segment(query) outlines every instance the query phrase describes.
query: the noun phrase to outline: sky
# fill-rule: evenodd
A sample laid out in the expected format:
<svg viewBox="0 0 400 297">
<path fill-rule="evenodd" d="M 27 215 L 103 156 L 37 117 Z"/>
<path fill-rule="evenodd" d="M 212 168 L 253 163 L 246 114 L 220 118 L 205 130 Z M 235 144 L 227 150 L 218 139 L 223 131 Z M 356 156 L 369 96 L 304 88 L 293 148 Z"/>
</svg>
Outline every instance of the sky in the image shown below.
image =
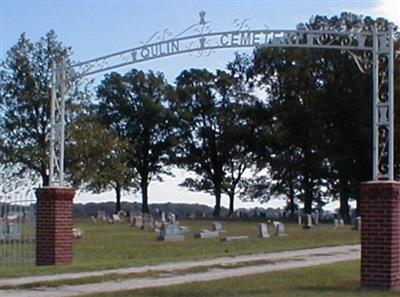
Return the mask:
<svg viewBox="0 0 400 297">
<path fill-rule="evenodd" d="M 348 11 L 358 14 L 376 17 L 385 17 L 400 26 L 400 0 L 385 1 L 381 0 L 369 1 L 331 1 L 327 0 L 315 1 L 216 1 L 101 1 L 77 0 L 73 1 L 55 0 L 51 1 L 37 0 L 28 1 L 10 0 L 0 0 L 0 59 L 4 59 L 7 50 L 16 43 L 21 33 L 25 32 L 31 40 L 36 41 L 50 30 L 54 30 L 64 45 L 71 46 L 73 51 L 73 60 L 82 61 L 138 46 L 158 30 L 168 29 L 177 34 L 194 23 L 199 23 L 199 11 L 205 11 L 207 21 L 209 21 L 214 32 L 234 29 L 233 22 L 237 19 L 248 19 L 252 29 L 264 29 L 266 26 L 271 29 L 294 29 L 298 23 L 307 22 L 313 15 L 325 15 L 329 17 Z M 211 71 L 224 68 L 234 57 L 235 50 L 222 50 L 207 57 L 198 57 L 188 54 L 154 60 L 135 65 L 135 68 L 163 72 L 169 82 L 173 83 L 182 70 L 190 68 L 205 68 Z M 175 177 L 166 177 L 163 183 L 153 182 L 149 189 L 150 203 L 161 202 L 186 202 L 213 205 L 214 201 L 212 196 L 201 193 L 191 193 L 177 186 L 187 175 L 185 171 L 175 170 Z M 80 192 L 74 200 L 76 204 L 91 201 L 113 201 L 113 193 L 108 192 L 99 195 Z M 122 198 L 126 201 L 140 201 L 140 194 L 129 194 Z M 237 207 L 252 207 L 261 205 L 256 202 L 237 202 Z M 274 201 L 261 207 L 274 207 L 282 203 Z M 222 202 L 223 206 L 228 206 L 228 198 L 224 197 Z M 94 77 L 96 81 L 100 81 L 104 74 L 100 74 Z M 123 74 L 131 68 L 126 67 L 119 70 Z"/>
</svg>

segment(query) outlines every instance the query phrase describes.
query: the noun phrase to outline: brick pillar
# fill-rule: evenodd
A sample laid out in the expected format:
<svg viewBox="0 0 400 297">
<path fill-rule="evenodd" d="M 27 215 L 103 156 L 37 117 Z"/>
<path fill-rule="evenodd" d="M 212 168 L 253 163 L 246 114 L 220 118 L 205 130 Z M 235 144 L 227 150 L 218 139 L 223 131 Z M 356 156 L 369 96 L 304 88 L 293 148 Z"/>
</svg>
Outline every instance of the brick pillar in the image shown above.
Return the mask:
<svg viewBox="0 0 400 297">
<path fill-rule="evenodd" d="M 396 289 L 400 288 L 400 182 L 388 181 L 372 181 L 361 184 L 361 201 L 360 201 L 362 221 L 361 236 L 361 285 L 364 287 L 369 287 L 389 289 Z"/>
<path fill-rule="evenodd" d="M 37 215 L 36 238 L 36 265 L 47 265 L 68 264 L 72 262 L 73 254 L 72 248 L 73 240 L 72 227 L 73 229 L 72 215 L 74 190 L 70 188 L 60 187 L 45 187 L 37 190 Z"/>
</svg>

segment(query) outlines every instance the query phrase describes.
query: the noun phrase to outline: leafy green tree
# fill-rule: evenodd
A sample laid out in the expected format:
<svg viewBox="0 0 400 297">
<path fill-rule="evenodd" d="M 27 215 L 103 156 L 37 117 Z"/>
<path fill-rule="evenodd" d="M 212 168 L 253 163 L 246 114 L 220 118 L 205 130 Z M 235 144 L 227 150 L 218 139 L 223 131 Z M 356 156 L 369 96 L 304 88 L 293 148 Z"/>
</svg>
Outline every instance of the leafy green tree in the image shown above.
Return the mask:
<svg viewBox="0 0 400 297">
<path fill-rule="evenodd" d="M 235 194 L 241 189 L 244 173 L 253 166 L 253 156 L 252 145 L 254 145 L 255 139 L 251 124 L 251 110 L 256 99 L 246 92 L 242 81 L 232 73 L 220 71 L 214 74 L 206 70 L 191 69 L 183 72 L 177 79 L 177 86 L 182 122 L 186 124 L 183 130 L 182 137 L 177 156 L 177 165 L 197 174 L 196 178 L 187 178 L 182 185 L 194 191 L 202 191 L 213 194 L 215 198 L 214 216 L 219 217 L 221 205 L 221 196 L 224 192 L 229 196 L 230 204 L 229 215 L 233 215 Z"/>
<path fill-rule="evenodd" d="M 219 115 L 219 108 L 222 103 L 216 99 L 215 75 L 206 70 L 189 69 L 182 72 L 177 79 L 177 92 L 179 100 L 179 108 L 181 121 L 184 125 L 181 134 L 182 136 L 180 144 L 177 149 L 176 161 L 178 166 L 182 167 L 196 174 L 196 178 L 192 178 L 186 179 L 182 185 L 187 187 L 191 190 L 202 191 L 214 194 L 215 198 L 214 216 L 219 217 L 221 206 L 221 197 L 223 189 L 223 180 L 224 176 L 223 165 L 226 161 L 227 155 L 224 144 L 221 139 L 221 135 L 223 131 Z"/>
<path fill-rule="evenodd" d="M 48 154 L 49 148 L 50 110 L 50 96 L 51 66 L 53 60 L 60 61 L 64 59 L 66 66 L 70 65 L 71 49 L 60 42 L 54 32 L 50 31 L 37 42 L 33 42 L 27 38 L 26 34 L 21 35 L 16 45 L 10 49 L 1 64 L 0 79 L 0 151 L 3 155 L 2 162 L 8 166 L 17 166 L 21 169 L 17 173 L 22 175 L 28 172 L 33 172 L 40 176 L 43 186 L 47 186 L 49 182 L 48 170 L 49 158 Z M 69 77 L 70 87 L 73 87 L 76 81 Z M 68 98 L 66 105 L 71 105 L 72 101 Z"/>
<path fill-rule="evenodd" d="M 255 96 L 254 83 L 249 74 L 252 64 L 251 58 L 247 55 L 243 55 L 236 54 L 235 59 L 227 65 L 228 72 L 217 71 L 217 76 L 216 85 L 225 103 L 220 110 L 221 121 L 224 126 L 224 132 L 223 137 L 225 144 L 225 148 L 228 156 L 226 162 L 223 166 L 224 174 L 223 191 L 228 195 L 229 201 L 229 209 L 228 216 L 232 216 L 234 212 L 234 206 L 235 198 L 237 194 L 242 198 L 248 184 L 248 177 L 245 175 L 251 171 L 255 174 L 257 157 L 256 151 L 259 143 L 260 134 L 263 130 L 262 125 L 268 118 L 265 113 L 264 104 Z"/>
<path fill-rule="evenodd" d="M 100 193 L 105 190 L 114 190 L 116 197 L 116 207 L 115 212 L 118 213 L 121 209 L 121 199 L 123 191 L 128 191 L 137 190 L 137 185 L 133 182 L 134 178 L 133 172 L 129 167 L 127 163 L 129 145 L 126 140 L 120 139 L 115 132 L 108 129 L 101 123 L 100 123 L 95 115 L 81 114 L 71 125 L 69 131 L 71 141 L 67 145 L 68 158 L 70 161 L 69 171 L 75 187 L 80 187 L 88 191 L 92 191 L 96 193 Z"/>
<path fill-rule="evenodd" d="M 371 76 L 362 74 L 346 53 L 322 50 L 304 51 L 296 49 L 297 54 L 290 50 L 261 49 L 255 53 L 255 72 L 262 76 L 262 83 L 270 87 L 272 92 L 271 109 L 279 126 L 279 132 L 276 143 L 269 145 L 271 159 L 269 160 L 273 174 L 283 177 L 291 167 L 294 171 L 288 176 L 296 176 L 296 171 L 300 170 L 301 184 L 300 190 L 304 192 L 304 196 L 313 197 L 321 204 L 321 185 L 325 185 L 333 196 L 340 199 L 340 212 L 345 220 L 349 222 L 349 199 L 358 197 L 359 182 L 371 179 L 372 163 L 371 138 L 371 88 L 372 84 Z M 341 15 L 330 18 L 323 16 L 315 16 L 307 23 L 298 25 L 299 30 L 342 30 L 367 29 L 376 24 L 384 28 L 388 26 L 385 19 L 374 19 L 343 12 Z M 315 181 L 310 180 L 311 187 L 303 183 L 310 178 L 305 179 L 307 168 L 314 172 Z M 302 107 L 293 98 L 301 99 Z M 305 125 L 309 127 L 307 133 L 303 133 Z M 311 207 L 309 203 L 305 207 L 307 213 Z M 303 139 L 303 144 L 297 141 L 299 136 Z M 307 142 L 309 154 L 305 154 Z M 307 196 L 306 192 L 315 192 Z M 309 160 L 305 163 L 307 155 Z"/>
<path fill-rule="evenodd" d="M 327 128 L 325 136 L 326 142 L 325 153 L 329 161 L 330 173 L 328 180 L 331 193 L 340 200 L 340 213 L 346 222 L 350 221 L 349 210 L 349 199 L 358 199 L 360 182 L 372 180 L 372 75 L 361 73 L 355 62 L 350 59 L 348 55 L 335 51 L 321 51 L 320 59 L 324 65 L 324 104 L 321 112 Z M 344 30 L 365 29 L 372 28 L 375 24 L 382 28 L 388 28 L 388 21 L 382 18 L 375 19 L 349 13 L 343 13 L 338 16 L 331 17 L 317 16 L 313 18 L 307 23 L 300 26 L 308 30 Z M 399 88 L 396 88 L 395 98 L 400 95 Z M 397 140 L 399 135 L 395 134 Z"/>
<path fill-rule="evenodd" d="M 127 154 L 127 164 L 135 176 L 136 186 L 141 190 L 142 200 L 142 213 L 149 213 L 148 200 L 148 187 L 151 180 L 156 179 L 162 181 L 162 174 L 170 174 L 169 162 L 171 151 L 176 142 L 175 127 L 177 122 L 176 114 L 172 108 L 173 102 L 173 89 L 166 81 L 163 75 L 151 72 L 147 73 L 135 69 L 122 76 L 116 73 L 107 74 L 97 89 L 99 116 L 102 123 L 119 137 L 124 143 L 128 143 Z"/>
<path fill-rule="evenodd" d="M 259 50 L 255 53 L 254 66 L 254 73 L 261 76 L 261 82 L 269 86 L 269 108 L 273 118 L 271 128 L 274 132 L 274 142 L 267 143 L 266 151 L 269 155 L 268 161 L 272 177 L 279 178 L 278 184 L 292 192 L 301 192 L 305 213 L 311 213 L 314 199 L 321 186 L 326 175 L 326 167 L 321 149 L 324 132 L 324 123 L 319 113 L 322 88 L 320 84 L 321 74 L 321 66 L 310 51 L 297 49 L 293 50 L 265 48 Z M 289 186 L 300 186 L 300 188 L 294 189 Z M 296 182 L 293 178 L 297 175 Z"/>
</svg>

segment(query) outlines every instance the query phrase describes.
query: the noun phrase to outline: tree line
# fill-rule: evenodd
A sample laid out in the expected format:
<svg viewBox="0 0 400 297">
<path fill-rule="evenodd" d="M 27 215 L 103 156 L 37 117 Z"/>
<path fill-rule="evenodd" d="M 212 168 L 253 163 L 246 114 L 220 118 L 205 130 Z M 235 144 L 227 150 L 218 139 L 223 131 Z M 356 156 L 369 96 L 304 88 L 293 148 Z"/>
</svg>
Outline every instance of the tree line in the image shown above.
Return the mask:
<svg viewBox="0 0 400 297">
<path fill-rule="evenodd" d="M 180 184 L 190 190 L 210 193 L 215 197 L 214 216 L 220 216 L 222 194 L 229 197 L 229 215 L 233 215 L 235 198 L 267 200 L 275 196 L 287 197 L 287 209 L 293 215 L 301 201 L 305 213 L 310 213 L 315 207 L 320 208 L 330 199 L 340 199 L 340 214 L 349 221 L 349 199 L 358 199 L 359 184 L 372 178 L 372 79 L 370 74 L 362 74 L 347 54 L 338 51 L 298 49 L 257 48 L 251 55 L 237 54 L 226 68 L 212 72 L 206 69 L 187 69 L 180 73 L 173 84 L 169 84 L 162 73 L 133 69 L 124 74 L 109 72 L 93 90 L 72 76 L 69 80 L 70 95 L 66 103 L 67 109 L 66 162 L 67 178 L 74 187 L 97 192 L 114 189 L 116 197 L 116 211 L 121 210 L 122 191 L 140 192 L 142 197 L 142 212 L 149 212 L 148 186 L 151 182 L 172 174 L 172 169 L 178 167 L 193 173 Z M 43 185 L 48 185 L 48 155 L 50 119 L 50 95 L 51 61 L 63 58 L 69 66 L 72 62 L 72 50 L 61 43 L 52 30 L 37 42 L 33 42 L 23 33 L 15 46 L 8 51 L 1 68 L 0 135 L 0 164 L 18 166 L 17 175 L 34 172 L 40 177 Z M 387 28 L 388 20 L 343 13 L 335 17 L 315 16 L 306 23 L 297 25 L 300 30 L 335 30 L 369 28 L 375 24 Z M 399 59 L 395 59 L 395 98 L 399 98 Z M 399 146 L 396 146 L 396 173 L 399 167 Z M 400 106 L 397 101 L 395 108 L 399 111 Z M 396 133 L 396 144 L 400 136 Z"/>
</svg>

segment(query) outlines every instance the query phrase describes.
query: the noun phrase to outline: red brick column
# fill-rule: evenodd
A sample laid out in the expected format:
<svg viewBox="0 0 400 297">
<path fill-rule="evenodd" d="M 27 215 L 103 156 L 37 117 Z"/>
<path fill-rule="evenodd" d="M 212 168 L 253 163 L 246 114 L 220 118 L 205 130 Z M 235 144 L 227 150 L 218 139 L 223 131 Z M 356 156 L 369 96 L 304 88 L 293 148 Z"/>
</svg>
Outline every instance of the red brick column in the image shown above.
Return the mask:
<svg viewBox="0 0 400 297">
<path fill-rule="evenodd" d="M 72 230 L 73 226 L 72 217 L 74 190 L 70 188 L 58 187 L 45 187 L 37 190 L 37 206 L 36 241 L 36 261 L 37 265 L 48 265 L 67 264 L 72 262 L 73 254 L 72 248 L 73 240 Z"/>
<path fill-rule="evenodd" d="M 361 285 L 364 287 L 370 287 L 392 289 L 400 288 L 400 182 L 388 181 L 372 181 L 361 184 L 361 197 L 360 206 L 362 219 L 361 238 L 361 248 L 362 252 L 361 259 Z"/>
</svg>

